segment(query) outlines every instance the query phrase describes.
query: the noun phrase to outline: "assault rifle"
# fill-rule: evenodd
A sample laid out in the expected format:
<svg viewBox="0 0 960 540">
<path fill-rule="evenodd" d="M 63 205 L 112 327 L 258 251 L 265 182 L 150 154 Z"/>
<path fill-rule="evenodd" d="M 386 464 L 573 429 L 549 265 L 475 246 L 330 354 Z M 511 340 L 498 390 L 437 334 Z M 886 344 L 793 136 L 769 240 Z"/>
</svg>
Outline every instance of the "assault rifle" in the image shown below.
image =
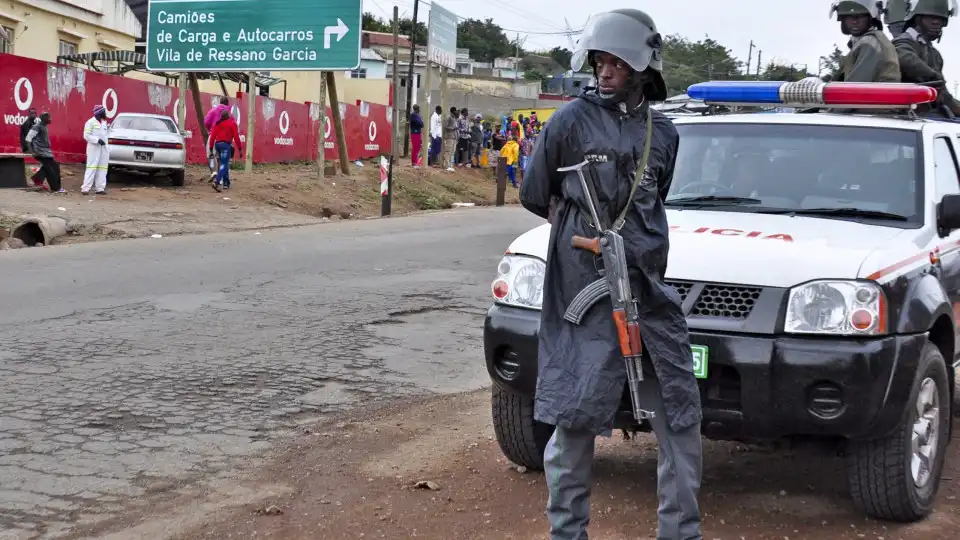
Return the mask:
<svg viewBox="0 0 960 540">
<path fill-rule="evenodd" d="M 625 255 L 623 238 L 618 231 L 622 224 L 622 218 L 612 228 L 603 228 L 597 209 L 599 205 L 591 185 L 586 178 L 582 170 L 592 162 L 587 160 L 577 165 L 558 169 L 559 173 L 575 171 L 578 175 L 594 225 L 599 233 L 599 237 L 591 238 L 573 235 L 572 246 L 602 257 L 603 267 L 600 271 L 601 277 L 583 289 L 574 299 L 565 312 L 564 319 L 578 326 L 586 314 L 600 299 L 610 295 L 613 306 L 613 318 L 617 331 L 621 352 L 625 360 L 628 384 L 634 416 L 638 422 L 654 417 L 654 412 L 645 410 L 640 407 L 639 383 L 643 380 L 641 364 L 642 344 L 640 333 L 638 308 L 631 289 Z M 643 171 L 637 173 L 639 181 Z"/>
</svg>

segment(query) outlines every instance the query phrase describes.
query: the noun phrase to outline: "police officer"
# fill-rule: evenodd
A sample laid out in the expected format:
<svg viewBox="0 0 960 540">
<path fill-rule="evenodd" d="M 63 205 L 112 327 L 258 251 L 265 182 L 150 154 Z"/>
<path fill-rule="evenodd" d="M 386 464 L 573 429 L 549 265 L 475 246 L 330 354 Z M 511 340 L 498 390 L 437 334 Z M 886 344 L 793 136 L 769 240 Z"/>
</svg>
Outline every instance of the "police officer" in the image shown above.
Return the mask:
<svg viewBox="0 0 960 540">
<path fill-rule="evenodd" d="M 906 19 L 907 5 L 910 0 L 887 0 L 883 16 L 883 20 L 894 38 L 903 33 Z"/>
<path fill-rule="evenodd" d="M 939 41 L 942 34 L 942 29 L 947 26 L 949 19 L 957 14 L 956 0 L 909 0 L 904 32 L 893 41 L 898 54 L 902 78 L 903 82 L 932 84 L 938 91 L 938 97 L 933 106 L 927 105 L 919 106 L 917 110 L 921 113 L 932 112 L 950 117 L 960 115 L 960 105 L 948 91 L 943 73 L 944 60 L 940 53 L 933 45 L 933 41 Z"/>
<path fill-rule="evenodd" d="M 836 13 L 843 34 L 850 36 L 848 44 L 850 51 L 841 62 L 839 72 L 833 80 L 851 82 L 901 82 L 901 76 L 899 62 L 896 48 L 883 32 L 880 17 L 882 2 L 877 0 L 840 0 L 834 2 L 830 14 Z"/>
<path fill-rule="evenodd" d="M 534 410 L 534 419 L 556 427 L 544 451 L 545 476 L 549 490 L 547 509 L 551 540 L 586 540 L 596 435 L 610 435 L 627 380 L 609 301 L 600 301 L 577 326 L 563 319 L 566 309 L 583 287 L 597 279 L 600 262 L 591 254 L 571 247 L 572 235 L 596 236 L 577 174 L 557 169 L 593 161 L 585 171 L 596 192 L 601 220 L 609 227 L 621 214 L 626 221 L 619 234 L 623 237 L 632 288 L 640 309 L 644 380 L 639 383 L 640 408 L 655 412 L 650 422 L 659 443 L 658 478 L 658 540 L 698 540 L 702 538 L 698 497 L 702 474 L 701 401 L 693 366 L 688 330 L 677 292 L 663 282 L 669 248 L 669 231 L 664 202 L 672 181 L 679 142 L 678 132 L 669 119 L 649 105 L 667 98 L 661 53 L 662 39 L 650 15 L 635 9 L 619 9 L 590 18 L 570 62 L 575 73 L 588 63 L 593 68 L 598 87 L 585 89 L 579 97 L 556 112 L 541 132 L 520 191 L 522 206 L 552 223 L 545 278 L 538 353 L 539 367 Z"/>
</svg>

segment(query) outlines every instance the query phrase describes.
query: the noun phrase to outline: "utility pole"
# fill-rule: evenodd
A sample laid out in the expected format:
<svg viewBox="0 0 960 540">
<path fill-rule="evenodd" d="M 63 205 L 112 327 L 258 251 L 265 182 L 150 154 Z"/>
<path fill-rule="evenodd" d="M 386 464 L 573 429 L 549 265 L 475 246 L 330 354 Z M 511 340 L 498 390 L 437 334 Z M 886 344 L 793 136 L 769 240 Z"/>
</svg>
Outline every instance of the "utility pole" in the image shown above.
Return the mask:
<svg viewBox="0 0 960 540">
<path fill-rule="evenodd" d="M 432 76 L 431 78 L 432 68 L 428 54 L 425 64 L 425 84 L 424 101 L 426 105 L 424 109 L 425 117 L 429 119 L 432 117 L 433 112 L 431 109 L 435 107 L 432 102 Z M 421 146 L 421 154 L 420 158 L 421 166 L 425 167 L 429 165 L 429 150 L 432 140 L 432 135 L 427 127 L 427 139 Z M 443 119 L 443 111 L 441 111 L 441 122 Z M 428 122 L 427 126 L 431 125 Z"/>
<path fill-rule="evenodd" d="M 256 72 L 248 72 L 247 105 L 247 129 L 245 145 L 246 155 L 245 172 L 252 173 L 253 169 L 254 139 L 257 91 L 256 90 Z"/>
<path fill-rule="evenodd" d="M 752 63 L 752 57 L 753 51 L 755 47 L 754 42 L 751 40 L 750 42 L 748 56 L 748 60 L 746 68 L 746 75 L 749 76 Z"/>
<path fill-rule="evenodd" d="M 176 113 L 178 126 L 181 131 L 184 131 L 186 127 L 187 89 L 188 74 L 184 72 L 180 74 L 178 83 L 179 89 L 179 99 Z M 203 125 L 201 121 L 201 126 Z"/>
<path fill-rule="evenodd" d="M 515 58 L 514 62 L 515 82 L 516 83 L 518 79 L 518 75 L 519 53 L 519 48 L 520 38 L 519 33 L 517 33 L 515 47 Z"/>
<path fill-rule="evenodd" d="M 342 118 L 340 113 L 339 102 L 334 72 L 327 70 L 324 74 L 326 79 L 328 94 L 333 122 L 333 128 L 336 136 L 341 170 L 341 174 L 349 176 L 350 170 Z"/>
<path fill-rule="evenodd" d="M 410 38 L 410 47 L 409 64 L 407 76 L 407 85 L 405 111 L 405 115 L 406 121 L 403 156 L 409 155 L 410 135 L 410 128 L 409 121 L 411 113 L 412 105 L 414 82 L 414 66 L 416 55 L 416 38 L 418 26 L 418 12 L 419 0 L 414 0 L 412 27 Z M 430 111 L 424 111 L 429 120 Z"/>
<path fill-rule="evenodd" d="M 325 73 L 321 71 L 320 75 L 319 104 L 318 151 L 317 163 L 318 165 L 318 180 L 322 182 L 325 176 L 325 172 L 326 116 L 325 112 L 327 99 L 327 89 Z"/>
<path fill-rule="evenodd" d="M 758 50 L 757 64 L 756 79 L 759 80 L 760 78 L 761 66 L 762 50 Z"/>
<path fill-rule="evenodd" d="M 391 147 L 391 162 L 396 159 L 399 149 L 399 82 L 400 78 L 398 62 L 399 46 L 399 8 L 395 5 L 393 8 L 393 38 L 392 81 L 393 103 L 392 112 L 393 116 L 392 120 Z"/>
<path fill-rule="evenodd" d="M 393 101 L 394 105 L 392 109 L 392 139 L 390 160 L 387 178 L 386 193 L 381 193 L 381 216 L 387 216 L 391 214 L 393 183 L 392 176 L 394 165 L 398 163 L 399 141 L 400 130 L 399 121 L 400 110 L 398 101 L 400 96 L 399 83 L 400 76 L 398 63 L 399 47 L 399 8 L 395 5 L 393 9 L 393 58 L 392 62 L 393 74 Z"/>
</svg>

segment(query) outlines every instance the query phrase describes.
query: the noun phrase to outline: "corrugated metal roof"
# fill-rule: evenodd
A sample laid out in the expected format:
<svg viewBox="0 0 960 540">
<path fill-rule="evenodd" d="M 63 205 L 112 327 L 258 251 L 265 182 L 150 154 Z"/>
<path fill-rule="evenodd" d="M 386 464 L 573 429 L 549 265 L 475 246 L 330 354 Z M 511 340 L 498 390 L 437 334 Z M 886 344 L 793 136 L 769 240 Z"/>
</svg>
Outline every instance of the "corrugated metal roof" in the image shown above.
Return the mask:
<svg viewBox="0 0 960 540">
<path fill-rule="evenodd" d="M 375 51 L 364 47 L 361 51 L 361 60 L 375 61 L 379 61 L 386 62 L 386 59 L 379 54 Z"/>
</svg>

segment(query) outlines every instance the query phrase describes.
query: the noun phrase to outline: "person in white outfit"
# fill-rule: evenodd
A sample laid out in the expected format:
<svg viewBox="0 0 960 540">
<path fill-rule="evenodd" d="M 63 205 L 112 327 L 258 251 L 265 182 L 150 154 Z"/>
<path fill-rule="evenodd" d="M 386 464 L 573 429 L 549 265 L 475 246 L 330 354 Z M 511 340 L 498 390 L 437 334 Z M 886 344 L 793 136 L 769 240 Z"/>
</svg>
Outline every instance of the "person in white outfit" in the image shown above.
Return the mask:
<svg viewBox="0 0 960 540">
<path fill-rule="evenodd" d="M 96 189 L 96 194 L 105 194 L 106 188 L 109 157 L 108 136 L 108 125 L 106 121 L 106 112 L 104 106 L 98 105 L 93 108 L 94 116 L 85 123 L 83 136 L 87 143 L 86 156 L 86 168 L 83 183 L 81 189 L 82 194 L 88 195 L 92 187 Z"/>
</svg>

